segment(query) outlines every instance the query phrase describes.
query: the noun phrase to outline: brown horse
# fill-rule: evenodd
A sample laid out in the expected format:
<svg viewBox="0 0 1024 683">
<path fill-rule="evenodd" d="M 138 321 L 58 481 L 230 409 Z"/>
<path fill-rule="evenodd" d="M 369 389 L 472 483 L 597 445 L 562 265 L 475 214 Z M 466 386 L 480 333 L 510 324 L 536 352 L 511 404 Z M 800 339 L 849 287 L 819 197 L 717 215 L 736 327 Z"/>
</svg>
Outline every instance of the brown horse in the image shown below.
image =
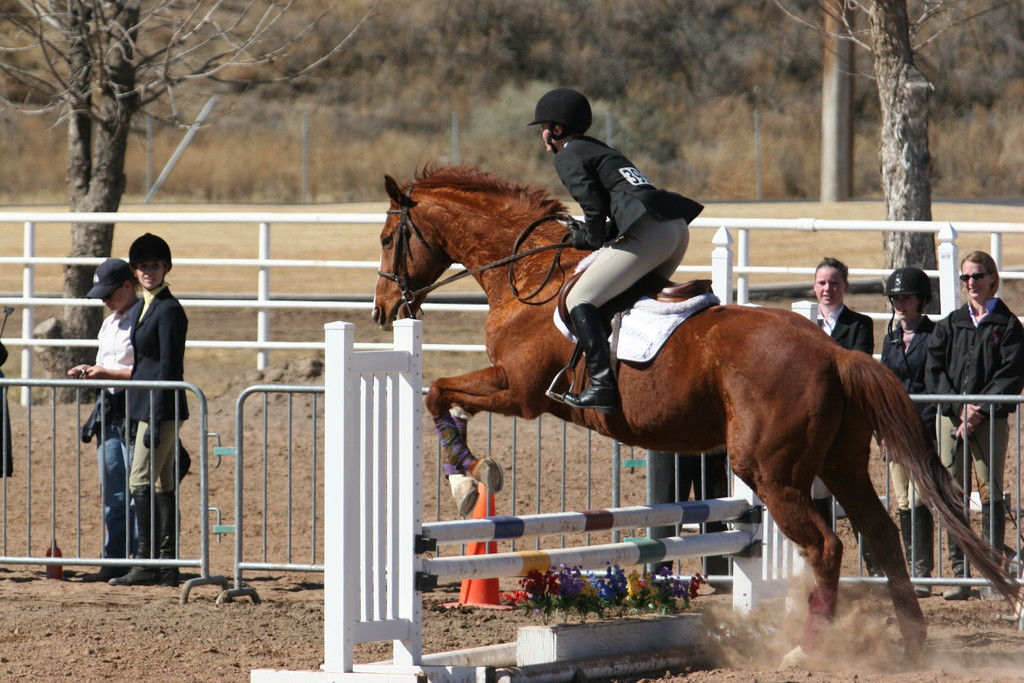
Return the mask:
<svg viewBox="0 0 1024 683">
<path fill-rule="evenodd" d="M 961 492 L 939 460 L 902 385 L 890 371 L 865 354 L 844 350 L 807 319 L 786 310 L 725 305 L 705 309 L 680 326 L 654 360 L 643 366 L 621 361 L 617 369 L 621 400 L 620 415 L 577 410 L 548 397 L 546 390 L 571 353 L 572 345 L 551 323 L 557 290 L 584 253 L 551 247 L 561 242 L 566 227 L 548 217 L 566 209 L 545 191 L 516 185 L 473 168 L 446 167 L 422 172 L 403 189 L 388 175 L 384 183 L 392 205 L 381 235 L 382 258 L 372 317 L 385 328 L 398 316 L 416 315 L 428 289 L 452 263 L 462 263 L 484 289 L 489 305 L 485 342 L 492 366 L 460 376 L 435 380 L 425 398 L 427 408 L 438 424 L 450 424 L 453 406 L 472 415 L 482 410 L 531 419 L 547 412 L 630 445 L 670 452 L 697 453 L 727 446 L 732 470 L 757 493 L 784 534 L 801 548 L 816 578 L 804 634 L 790 661 L 797 661 L 819 643 L 824 626 L 834 616 L 843 547 L 838 537 L 813 507 L 810 491 L 814 476 L 820 477 L 846 511 L 885 573 L 909 660 L 915 661 L 926 635 L 924 619 L 907 572 L 896 527 L 878 498 L 867 471 L 872 435 L 884 440 L 889 454 L 905 468 L 978 570 L 1015 604 L 1020 590 L 962 518 Z M 477 461 L 462 443 L 470 473 L 498 488 L 500 479 L 479 476 Z M 527 254 L 515 261 L 511 287 L 509 256 Z M 519 245 L 526 225 L 536 227 Z M 527 303 L 517 292 L 537 293 Z"/>
</svg>

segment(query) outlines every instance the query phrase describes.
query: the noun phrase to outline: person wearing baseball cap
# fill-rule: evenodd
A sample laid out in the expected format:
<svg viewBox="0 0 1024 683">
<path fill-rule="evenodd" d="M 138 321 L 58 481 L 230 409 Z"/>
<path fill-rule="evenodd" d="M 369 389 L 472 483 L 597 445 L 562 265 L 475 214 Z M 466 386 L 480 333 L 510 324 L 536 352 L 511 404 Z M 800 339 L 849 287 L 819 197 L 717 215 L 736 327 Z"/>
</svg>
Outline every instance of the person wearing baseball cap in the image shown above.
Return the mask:
<svg viewBox="0 0 1024 683">
<path fill-rule="evenodd" d="M 125 558 L 134 553 L 137 539 L 135 519 L 127 493 L 128 455 L 124 389 L 107 388 L 98 390 L 94 409 L 82 429 L 81 438 L 86 444 L 96 437 L 100 484 L 104 509 L 105 537 L 103 547 L 103 558 Z M 136 292 L 137 281 L 128 263 L 122 259 L 109 258 L 95 270 L 92 287 L 86 294 L 87 298 L 101 299 L 111 313 L 102 323 L 98 336 L 98 348 L 95 365 L 76 365 L 67 372 L 71 378 L 129 380 L 134 361 L 134 351 L 131 339 L 134 320 L 142 304 Z M 127 570 L 121 567 L 105 566 L 96 572 L 83 575 L 82 582 L 104 582 L 124 575 Z"/>
<path fill-rule="evenodd" d="M 107 258 L 96 270 L 93 277 L 93 287 L 86 293 L 86 298 L 106 299 L 126 283 L 131 283 L 131 291 L 135 292 L 135 277 L 129 264 L 121 258 Z"/>
</svg>

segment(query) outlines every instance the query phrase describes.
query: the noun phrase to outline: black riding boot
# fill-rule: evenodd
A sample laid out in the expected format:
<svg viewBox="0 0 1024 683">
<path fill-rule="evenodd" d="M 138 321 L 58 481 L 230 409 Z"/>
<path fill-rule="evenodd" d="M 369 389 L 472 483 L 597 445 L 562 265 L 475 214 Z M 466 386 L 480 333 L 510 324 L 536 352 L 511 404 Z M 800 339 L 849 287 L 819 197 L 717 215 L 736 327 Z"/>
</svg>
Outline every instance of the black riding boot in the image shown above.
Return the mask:
<svg viewBox="0 0 1024 683">
<path fill-rule="evenodd" d="M 933 519 L 930 511 L 927 507 L 922 505 L 913 510 L 899 510 L 900 524 L 906 559 L 910 568 L 912 577 L 921 578 L 930 578 L 933 566 Z M 930 587 L 921 585 L 915 585 L 914 590 L 918 597 L 927 597 L 931 595 Z"/>
<path fill-rule="evenodd" d="M 158 518 L 159 540 L 159 558 L 163 560 L 176 559 L 176 531 L 177 513 L 175 505 L 175 492 L 156 493 L 156 506 Z M 175 587 L 179 585 L 180 580 L 178 567 L 160 567 L 158 573 L 160 586 L 171 586 Z"/>
<path fill-rule="evenodd" d="M 870 577 L 884 577 L 885 574 L 862 538 L 861 539 L 861 543 L 860 550 L 865 569 Z"/>
<path fill-rule="evenodd" d="M 1006 559 L 1005 546 L 1005 530 L 1006 518 L 1005 505 L 1002 500 L 995 500 L 982 505 L 982 538 L 996 550 L 999 557 Z"/>
<path fill-rule="evenodd" d="M 136 559 L 150 559 L 152 555 L 152 532 L 151 495 L 151 487 L 143 487 L 132 492 L 132 498 L 134 503 L 136 520 L 138 525 L 138 543 L 136 555 Z M 156 585 L 158 578 L 156 569 L 151 567 L 138 567 L 133 567 L 126 575 L 108 580 L 109 585 L 116 586 Z"/>
<path fill-rule="evenodd" d="M 570 316 L 584 350 L 589 377 L 589 385 L 577 394 L 565 394 L 565 402 L 571 406 L 583 409 L 593 409 L 603 413 L 618 413 L 618 395 L 615 378 L 611 368 L 608 333 L 603 317 L 597 307 L 591 304 L 579 304 L 570 311 Z"/>
<path fill-rule="evenodd" d="M 1007 559 L 1013 552 L 1008 553 L 1005 544 L 1005 526 L 1007 517 L 1004 500 L 992 500 L 991 503 L 982 503 L 982 537 L 995 551 L 1003 570 L 1008 569 Z M 997 600 L 1003 598 L 989 585 L 981 587 L 980 594 L 981 598 L 987 600 Z"/>
<path fill-rule="evenodd" d="M 968 578 L 963 551 L 958 545 L 951 532 L 947 538 L 949 548 L 949 552 L 954 576 L 960 578 Z M 947 600 L 965 600 L 969 598 L 971 591 L 970 586 L 952 586 L 943 593 L 942 597 Z"/>
</svg>

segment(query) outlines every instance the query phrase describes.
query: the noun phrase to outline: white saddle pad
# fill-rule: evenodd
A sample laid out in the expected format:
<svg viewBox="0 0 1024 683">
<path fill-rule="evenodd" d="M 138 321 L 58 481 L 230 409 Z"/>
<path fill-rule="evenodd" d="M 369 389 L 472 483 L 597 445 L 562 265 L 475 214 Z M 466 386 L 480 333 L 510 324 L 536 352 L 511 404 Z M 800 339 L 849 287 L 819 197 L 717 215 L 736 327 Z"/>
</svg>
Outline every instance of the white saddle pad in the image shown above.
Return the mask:
<svg viewBox="0 0 1024 683">
<path fill-rule="evenodd" d="M 641 298 L 632 308 L 623 315 L 618 335 L 618 344 L 614 354 L 621 360 L 644 362 L 652 360 L 673 331 L 690 316 L 706 308 L 720 303 L 719 297 L 712 293 L 695 296 L 685 301 L 668 303 L 659 301 L 646 297 Z M 570 340 L 575 342 L 576 338 L 565 326 L 556 309 L 554 316 L 554 325 Z"/>
</svg>

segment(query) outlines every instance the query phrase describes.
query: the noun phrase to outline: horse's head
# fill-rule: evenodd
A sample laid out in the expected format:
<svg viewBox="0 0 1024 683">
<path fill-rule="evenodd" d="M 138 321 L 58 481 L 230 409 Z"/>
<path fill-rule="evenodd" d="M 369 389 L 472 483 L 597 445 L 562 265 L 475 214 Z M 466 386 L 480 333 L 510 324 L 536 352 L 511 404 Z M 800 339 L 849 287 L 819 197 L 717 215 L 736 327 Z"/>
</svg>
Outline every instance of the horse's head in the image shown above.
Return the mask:
<svg viewBox="0 0 1024 683">
<path fill-rule="evenodd" d="M 426 295 L 417 291 L 435 282 L 453 262 L 440 247 L 434 235 L 428 211 L 417 208 L 420 204 L 411 197 L 415 184 L 410 184 L 404 193 L 391 176 L 385 175 L 385 188 L 391 202 L 380 239 L 382 249 L 378 281 L 376 287 L 372 318 L 386 330 L 396 318 L 415 317 Z"/>
</svg>

